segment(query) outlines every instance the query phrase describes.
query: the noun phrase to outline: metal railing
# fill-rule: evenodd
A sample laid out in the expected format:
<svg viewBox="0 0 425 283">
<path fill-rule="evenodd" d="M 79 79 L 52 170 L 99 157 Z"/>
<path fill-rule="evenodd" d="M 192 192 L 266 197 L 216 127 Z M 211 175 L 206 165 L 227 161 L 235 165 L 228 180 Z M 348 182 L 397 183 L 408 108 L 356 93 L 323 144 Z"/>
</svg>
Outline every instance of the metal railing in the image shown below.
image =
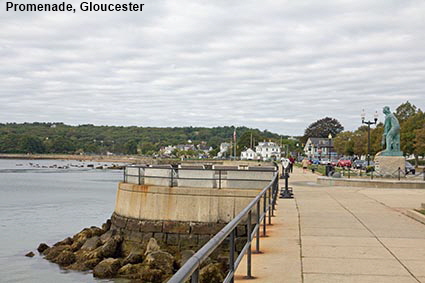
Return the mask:
<svg viewBox="0 0 425 283">
<path fill-rule="evenodd" d="M 159 180 L 168 179 L 167 185 L 171 187 L 178 186 L 178 180 L 195 181 L 204 181 L 211 182 L 211 187 L 221 189 L 228 182 L 246 182 L 260 182 L 265 183 L 257 188 L 261 188 L 266 183 L 270 181 L 270 178 L 265 179 L 261 178 L 228 178 L 228 172 L 263 172 L 272 174 L 278 170 L 274 167 L 250 167 L 242 169 L 224 168 L 184 168 L 146 165 L 140 165 L 132 166 L 128 166 L 124 169 L 123 178 L 123 182 L 128 183 L 134 183 L 140 185 L 145 183 L 144 179 Z M 211 173 L 209 177 L 183 177 L 178 173 L 184 171 L 196 171 L 209 172 Z M 158 169 L 165 170 L 166 174 L 160 175 L 145 175 L 145 169 Z M 128 169 L 137 169 L 137 174 L 128 173 Z M 132 176 L 136 181 L 129 180 Z"/>
<path fill-rule="evenodd" d="M 266 237 L 267 218 L 270 225 L 271 223 L 271 218 L 274 214 L 275 207 L 278 190 L 278 185 L 279 175 L 276 170 L 272 180 L 240 213 L 190 258 L 174 275 L 167 283 L 181 283 L 191 278 L 191 283 L 198 283 L 200 279 L 200 271 L 201 265 L 208 257 L 211 253 L 215 251 L 226 238 L 229 238 L 230 245 L 229 258 L 229 269 L 223 282 L 234 282 L 234 275 L 237 268 L 242 260 L 244 255 L 247 254 L 247 278 L 252 278 L 251 259 L 251 248 L 252 242 L 255 238 L 255 253 L 260 253 L 260 230 L 262 225 L 262 234 Z M 236 228 L 247 218 L 247 241 L 236 259 L 235 252 L 236 248 L 235 244 L 236 232 Z M 255 224 L 252 228 L 252 218 L 254 212 Z"/>
</svg>

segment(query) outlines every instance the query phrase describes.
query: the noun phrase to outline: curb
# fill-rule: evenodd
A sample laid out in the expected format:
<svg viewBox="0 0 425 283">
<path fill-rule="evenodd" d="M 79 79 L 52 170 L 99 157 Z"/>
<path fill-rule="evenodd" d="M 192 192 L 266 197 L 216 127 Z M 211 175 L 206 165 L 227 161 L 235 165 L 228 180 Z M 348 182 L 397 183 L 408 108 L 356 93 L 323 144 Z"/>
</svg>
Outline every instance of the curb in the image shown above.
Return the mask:
<svg viewBox="0 0 425 283">
<path fill-rule="evenodd" d="M 417 221 L 423 223 L 421 224 L 425 224 L 425 215 L 422 214 L 414 210 L 407 210 L 403 213 L 407 216 Z"/>
</svg>

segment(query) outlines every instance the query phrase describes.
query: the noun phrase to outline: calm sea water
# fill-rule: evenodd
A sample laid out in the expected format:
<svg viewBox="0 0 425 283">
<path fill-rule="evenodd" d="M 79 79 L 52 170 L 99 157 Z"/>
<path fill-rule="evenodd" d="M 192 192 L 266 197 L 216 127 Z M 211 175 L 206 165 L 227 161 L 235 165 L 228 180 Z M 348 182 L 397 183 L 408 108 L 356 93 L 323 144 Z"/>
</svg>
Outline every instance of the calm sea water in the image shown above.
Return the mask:
<svg viewBox="0 0 425 283">
<path fill-rule="evenodd" d="M 94 225 L 99 226 L 113 213 L 116 191 L 118 183 L 122 178 L 122 170 L 101 170 L 73 167 L 66 169 L 47 168 L 55 164 L 59 166 L 74 165 L 101 164 L 92 162 L 65 161 L 55 160 L 0 160 L 0 282 L 124 282 L 120 280 L 102 280 L 94 279 L 91 273 L 86 273 L 62 270 L 58 266 L 43 259 L 36 250 L 40 242 L 44 242 L 51 245 L 58 241 L 75 234 L 84 228 Z M 24 256 L 28 251 L 33 251 L 36 255 L 33 259 Z"/>
</svg>

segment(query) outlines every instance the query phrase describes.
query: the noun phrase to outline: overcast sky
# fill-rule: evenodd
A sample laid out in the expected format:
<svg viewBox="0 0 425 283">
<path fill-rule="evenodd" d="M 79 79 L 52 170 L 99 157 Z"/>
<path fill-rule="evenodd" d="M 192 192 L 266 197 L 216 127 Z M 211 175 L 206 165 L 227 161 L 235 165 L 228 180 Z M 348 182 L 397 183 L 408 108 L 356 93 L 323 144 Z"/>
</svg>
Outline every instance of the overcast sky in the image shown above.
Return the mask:
<svg viewBox="0 0 425 283">
<path fill-rule="evenodd" d="M 355 129 L 361 124 L 360 115 L 363 107 L 371 120 L 377 109 L 382 120 L 382 107 L 388 105 L 393 109 L 408 100 L 425 111 L 425 0 L 342 1 L 338 0 L 245 1 L 190 1 L 132 0 L 145 5 L 143 12 L 35 12 L 5 12 L 5 1 L 0 1 L 0 122 L 62 122 L 69 124 L 160 126 L 244 126 L 270 130 L 281 134 L 302 135 L 307 126 L 318 119 L 328 116 L 338 119 L 348 131 Z M 16 0 L 15 3 L 41 3 L 40 0 Z M 80 1 L 66 1 L 78 8 Z M 114 2 L 105 0 L 96 3 Z"/>
</svg>

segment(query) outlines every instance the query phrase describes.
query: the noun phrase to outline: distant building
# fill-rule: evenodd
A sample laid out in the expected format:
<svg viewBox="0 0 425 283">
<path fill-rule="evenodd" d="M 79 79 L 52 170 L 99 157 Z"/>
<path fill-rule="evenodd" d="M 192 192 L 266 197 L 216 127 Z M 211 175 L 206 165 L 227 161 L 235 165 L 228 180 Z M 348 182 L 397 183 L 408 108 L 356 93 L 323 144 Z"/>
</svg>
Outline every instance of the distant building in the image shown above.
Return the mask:
<svg viewBox="0 0 425 283">
<path fill-rule="evenodd" d="M 276 160 L 281 158 L 281 150 L 279 146 L 276 143 L 272 142 L 259 142 L 255 149 L 256 154 L 263 160 Z"/>
<path fill-rule="evenodd" d="M 230 143 L 225 142 L 220 144 L 220 150 L 217 155 L 218 158 L 221 158 L 226 156 L 226 152 L 230 149 L 231 145 Z"/>
<path fill-rule="evenodd" d="M 308 138 L 308 139 L 304 147 L 304 152 L 306 156 L 310 159 L 317 159 L 321 160 L 321 158 L 329 158 L 330 155 L 332 157 L 331 158 L 336 156 L 336 152 L 333 150 L 334 146 L 333 144 L 333 140 L 328 138 Z"/>
<path fill-rule="evenodd" d="M 247 149 L 246 150 L 241 152 L 241 160 L 257 160 L 258 158 L 257 154 L 256 153 L 253 149 L 249 148 Z"/>
<path fill-rule="evenodd" d="M 196 147 L 192 144 L 180 144 L 176 146 L 177 149 L 182 151 L 195 150 L 196 150 Z"/>
<path fill-rule="evenodd" d="M 160 152 L 162 155 L 171 156 L 173 151 L 177 148 L 174 146 L 168 145 L 170 146 L 165 146 L 161 147 Z"/>
</svg>

